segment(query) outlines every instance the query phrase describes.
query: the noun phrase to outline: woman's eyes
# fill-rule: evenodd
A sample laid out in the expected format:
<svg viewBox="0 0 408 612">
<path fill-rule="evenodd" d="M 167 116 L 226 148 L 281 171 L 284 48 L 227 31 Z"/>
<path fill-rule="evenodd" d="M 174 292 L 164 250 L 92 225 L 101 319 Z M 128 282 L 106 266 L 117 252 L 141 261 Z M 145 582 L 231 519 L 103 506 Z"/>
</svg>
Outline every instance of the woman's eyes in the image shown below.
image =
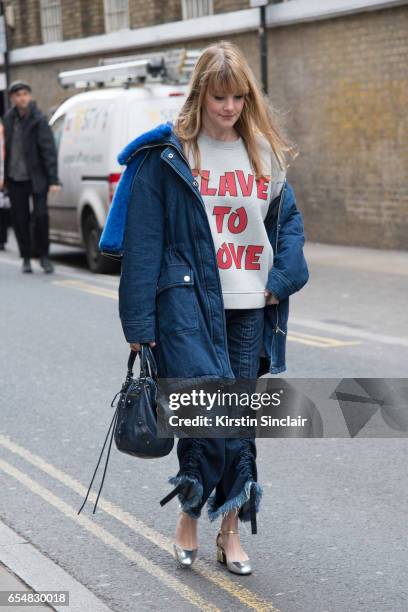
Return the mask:
<svg viewBox="0 0 408 612">
<path fill-rule="evenodd" d="M 224 96 L 214 96 L 214 97 L 217 101 L 225 99 L 224 98 Z M 237 95 L 233 97 L 236 99 L 241 99 L 245 96 L 241 95 Z"/>
</svg>

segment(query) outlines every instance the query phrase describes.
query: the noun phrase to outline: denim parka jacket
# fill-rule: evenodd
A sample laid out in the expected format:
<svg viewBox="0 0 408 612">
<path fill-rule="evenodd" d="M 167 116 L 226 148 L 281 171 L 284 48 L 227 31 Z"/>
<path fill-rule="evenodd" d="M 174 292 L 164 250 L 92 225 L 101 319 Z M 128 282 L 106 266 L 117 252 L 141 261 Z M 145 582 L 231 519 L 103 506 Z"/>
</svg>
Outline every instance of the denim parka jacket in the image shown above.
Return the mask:
<svg viewBox="0 0 408 612">
<path fill-rule="evenodd" d="M 181 143 L 174 132 L 172 122 L 167 121 L 144 133 L 128 144 L 118 156 L 119 163 L 127 165 L 116 190 L 99 245 L 101 253 L 120 258 L 122 262 L 119 290 L 119 314 L 127 343 L 157 341 L 153 351 L 157 362 L 159 376 L 166 378 L 188 378 L 190 384 L 223 379 L 227 382 L 236 380 L 229 360 L 223 297 L 215 248 L 203 200 L 197 182 L 185 157 Z M 277 374 L 286 370 L 285 353 L 289 307 L 289 296 L 303 287 L 309 278 L 307 265 L 303 254 L 304 236 L 302 216 L 296 205 L 294 190 L 285 179 L 280 195 L 271 201 L 264 223 L 274 251 L 274 261 L 268 277 L 267 287 L 279 300 L 279 304 L 264 306 L 264 329 L 258 376 L 268 373 Z"/>
</svg>

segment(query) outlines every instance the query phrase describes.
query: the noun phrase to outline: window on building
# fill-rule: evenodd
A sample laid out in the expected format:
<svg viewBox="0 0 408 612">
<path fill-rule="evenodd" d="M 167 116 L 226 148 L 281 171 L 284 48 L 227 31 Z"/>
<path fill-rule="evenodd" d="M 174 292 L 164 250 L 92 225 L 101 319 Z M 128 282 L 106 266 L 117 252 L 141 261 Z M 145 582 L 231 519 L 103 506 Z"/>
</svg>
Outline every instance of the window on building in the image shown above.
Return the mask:
<svg viewBox="0 0 408 612">
<path fill-rule="evenodd" d="M 62 25 L 61 4 L 61 0 L 40 0 L 41 21 L 42 39 L 44 43 L 58 41 L 62 40 Z"/>
<path fill-rule="evenodd" d="M 128 0 L 104 0 L 105 30 L 107 33 L 129 28 L 129 4 Z"/>
<path fill-rule="evenodd" d="M 213 0 L 182 0 L 182 19 L 191 19 L 213 14 Z"/>
</svg>

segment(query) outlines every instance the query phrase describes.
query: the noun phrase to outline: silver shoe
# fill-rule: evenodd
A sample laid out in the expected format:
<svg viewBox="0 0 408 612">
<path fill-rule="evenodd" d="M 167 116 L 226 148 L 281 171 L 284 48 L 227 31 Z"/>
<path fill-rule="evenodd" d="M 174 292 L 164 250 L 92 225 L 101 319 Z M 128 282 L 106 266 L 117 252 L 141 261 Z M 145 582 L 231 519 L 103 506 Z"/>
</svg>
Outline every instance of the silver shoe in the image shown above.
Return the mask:
<svg viewBox="0 0 408 612">
<path fill-rule="evenodd" d="M 225 564 L 228 570 L 233 573 L 241 575 L 247 575 L 252 573 L 252 568 L 249 560 L 241 561 L 229 561 L 223 548 L 219 543 L 218 539 L 221 534 L 238 533 L 238 531 L 231 530 L 223 531 L 221 529 L 217 535 L 216 543 L 217 555 L 217 560 L 221 563 Z"/>
<path fill-rule="evenodd" d="M 190 550 L 183 549 L 183 548 L 175 543 L 173 543 L 174 554 L 176 559 L 181 566 L 185 568 L 191 567 L 195 560 L 197 556 L 198 549 Z"/>
</svg>

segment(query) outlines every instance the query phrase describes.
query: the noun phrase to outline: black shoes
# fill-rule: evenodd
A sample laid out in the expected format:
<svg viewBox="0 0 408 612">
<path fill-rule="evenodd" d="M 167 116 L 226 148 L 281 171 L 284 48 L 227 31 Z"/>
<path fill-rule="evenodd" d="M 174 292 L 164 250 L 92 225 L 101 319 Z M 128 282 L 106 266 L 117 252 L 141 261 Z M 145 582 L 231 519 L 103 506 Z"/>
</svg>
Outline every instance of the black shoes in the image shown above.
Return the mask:
<svg viewBox="0 0 408 612">
<path fill-rule="evenodd" d="M 49 258 L 48 256 L 44 256 L 40 257 L 40 264 L 42 268 L 43 268 L 45 273 L 52 273 L 54 272 L 54 268 L 53 264 Z"/>
<path fill-rule="evenodd" d="M 45 273 L 52 273 L 54 272 L 54 268 L 53 264 L 49 258 L 48 256 L 44 256 L 40 257 L 40 264 L 42 268 L 43 268 Z M 31 266 L 31 262 L 30 258 L 27 257 L 23 259 L 22 272 L 25 273 L 32 273 L 33 271 Z"/>
<path fill-rule="evenodd" d="M 33 270 L 32 270 L 30 258 L 25 258 L 23 259 L 22 272 L 25 273 L 32 273 Z"/>
</svg>

